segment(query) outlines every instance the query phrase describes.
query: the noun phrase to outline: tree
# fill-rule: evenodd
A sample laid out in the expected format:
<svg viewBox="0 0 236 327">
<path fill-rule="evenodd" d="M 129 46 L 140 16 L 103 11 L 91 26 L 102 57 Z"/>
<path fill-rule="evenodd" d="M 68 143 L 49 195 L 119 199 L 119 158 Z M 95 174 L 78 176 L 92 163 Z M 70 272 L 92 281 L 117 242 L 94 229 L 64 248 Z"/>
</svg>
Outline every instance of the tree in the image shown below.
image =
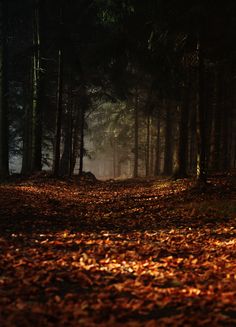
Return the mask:
<svg viewBox="0 0 236 327">
<path fill-rule="evenodd" d="M 34 8 L 33 21 L 33 44 L 34 48 L 33 55 L 33 81 L 32 85 L 33 89 L 33 109 L 32 107 L 33 115 L 33 119 L 32 123 L 33 127 L 33 133 L 32 147 L 33 151 L 32 156 L 32 171 L 40 171 L 42 168 L 42 117 L 43 105 L 42 101 L 43 97 L 43 75 L 42 71 L 41 48 L 41 34 L 40 30 L 41 26 L 41 17 L 40 4 L 41 0 L 35 0 Z"/>
<path fill-rule="evenodd" d="M 174 174 L 174 178 L 178 179 L 179 178 L 186 178 L 187 176 L 188 158 L 187 154 L 188 150 L 188 142 L 189 128 L 188 124 L 189 122 L 190 100 L 191 91 L 190 78 L 190 71 L 191 67 L 189 67 L 189 63 L 185 61 L 185 67 L 182 68 L 185 69 L 185 78 L 183 88 L 183 94 L 181 103 L 180 108 L 179 131 L 179 135 L 177 153 L 177 160 Z"/>
<path fill-rule="evenodd" d="M 44 94 L 43 83 L 42 58 L 41 52 L 42 46 L 41 41 L 41 32 L 42 28 L 41 23 L 42 10 L 41 5 L 42 0 L 34 0 L 31 7 L 31 25 L 32 35 L 31 39 L 32 45 L 32 51 L 30 59 L 31 65 L 28 72 L 26 73 L 27 77 L 25 88 L 29 88 L 30 92 L 25 90 L 25 98 L 27 99 L 25 103 L 24 126 L 23 147 L 23 151 L 22 174 L 29 174 L 36 171 L 41 171 L 42 167 L 42 124 L 43 100 Z M 27 86 L 30 80 L 30 87 Z"/>
<path fill-rule="evenodd" d="M 169 103 L 168 104 L 164 98 L 163 102 L 163 106 L 165 110 L 165 142 L 164 165 L 164 169 L 163 174 L 169 176 L 167 175 L 171 175 L 173 171 L 173 141 L 172 126 L 171 111 Z"/>
<path fill-rule="evenodd" d="M 62 118 L 62 111 L 63 81 L 63 49 L 59 47 L 58 54 L 58 76 L 57 97 L 57 102 L 56 123 L 55 143 L 54 158 L 54 162 L 53 173 L 55 177 L 59 176 L 60 161 L 61 153 L 61 138 Z"/>
<path fill-rule="evenodd" d="M 133 177 L 136 178 L 138 177 L 138 173 L 139 157 L 139 102 L 138 89 L 136 89 L 135 92 L 134 112 L 134 166 Z"/>
<path fill-rule="evenodd" d="M 8 135 L 8 95 L 9 93 L 7 64 L 8 64 L 7 43 L 7 36 L 8 16 L 7 1 L 5 0 L 0 2 L 0 178 L 3 178 L 9 175 L 9 156 Z"/>
</svg>

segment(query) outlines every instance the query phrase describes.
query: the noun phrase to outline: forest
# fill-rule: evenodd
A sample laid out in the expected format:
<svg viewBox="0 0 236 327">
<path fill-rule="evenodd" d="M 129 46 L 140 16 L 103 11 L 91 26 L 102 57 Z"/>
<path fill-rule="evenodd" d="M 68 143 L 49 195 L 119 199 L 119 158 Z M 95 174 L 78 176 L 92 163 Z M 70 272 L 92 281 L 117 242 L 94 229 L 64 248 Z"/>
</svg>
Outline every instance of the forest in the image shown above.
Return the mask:
<svg viewBox="0 0 236 327">
<path fill-rule="evenodd" d="M 56 0 L 0 0 L 0 325 L 4 327 L 59 326 L 149 327 L 162 326 L 236 326 L 236 266 L 235 262 L 236 234 L 236 6 L 235 0 Z"/>
<path fill-rule="evenodd" d="M 0 143 L 0 178 L 16 172 L 28 175 L 45 169 L 53 172 L 54 176 L 71 176 L 74 172 L 81 175 L 84 170 L 84 158 L 88 161 L 85 169 L 94 170 L 94 174 L 106 178 L 150 176 L 166 176 L 185 177 L 190 174 L 204 181 L 208 173 L 227 172 L 236 166 L 235 107 L 235 2 L 229 0 L 226 7 L 222 2 L 208 1 L 181 1 L 177 4 L 173 1 L 148 1 L 144 3 L 137 1 L 22 1 L 10 0 L 1 3 L 1 97 L 0 122 L 1 126 Z M 13 165 L 17 159 L 18 169 Z"/>
</svg>

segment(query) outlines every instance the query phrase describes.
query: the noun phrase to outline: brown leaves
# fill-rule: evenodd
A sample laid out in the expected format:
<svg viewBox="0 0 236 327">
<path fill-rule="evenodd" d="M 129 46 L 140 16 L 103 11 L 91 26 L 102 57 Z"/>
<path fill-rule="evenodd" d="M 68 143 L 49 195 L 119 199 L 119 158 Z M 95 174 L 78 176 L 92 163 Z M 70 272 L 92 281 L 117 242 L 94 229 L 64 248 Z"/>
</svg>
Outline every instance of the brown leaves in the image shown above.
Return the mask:
<svg viewBox="0 0 236 327">
<path fill-rule="evenodd" d="M 216 191 L 204 195 L 191 192 L 191 182 L 186 180 L 182 182 L 138 182 L 130 184 L 125 182 L 101 183 L 92 186 L 84 185 L 77 186 L 63 182 L 56 182 L 45 184 L 35 183 L 0 187 L 0 226 L 1 230 L 0 243 L 0 326 L 56 326 L 60 325 L 71 326 L 167 326 L 236 324 L 235 312 L 236 278 L 235 249 L 236 224 L 232 214 L 234 194 L 228 192 L 225 198 Z M 218 205 L 218 201 L 231 203 L 229 212 L 226 205 Z"/>
</svg>

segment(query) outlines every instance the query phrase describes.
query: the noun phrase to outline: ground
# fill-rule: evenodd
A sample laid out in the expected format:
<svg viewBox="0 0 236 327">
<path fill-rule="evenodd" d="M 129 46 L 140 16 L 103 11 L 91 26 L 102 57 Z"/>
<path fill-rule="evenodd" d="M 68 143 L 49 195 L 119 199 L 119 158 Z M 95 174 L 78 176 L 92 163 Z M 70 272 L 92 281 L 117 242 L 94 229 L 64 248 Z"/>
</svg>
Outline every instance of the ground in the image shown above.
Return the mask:
<svg viewBox="0 0 236 327">
<path fill-rule="evenodd" d="M 211 179 L 207 188 L 203 190 L 195 188 L 191 180 L 176 181 L 160 180 L 140 180 L 97 182 L 82 181 L 78 183 L 38 178 L 5 183 L 0 186 L 0 325 L 4 327 L 19 326 L 23 327 L 80 326 L 125 326 L 129 327 L 182 326 L 236 326 L 236 194 L 230 180 L 223 178 Z"/>
</svg>

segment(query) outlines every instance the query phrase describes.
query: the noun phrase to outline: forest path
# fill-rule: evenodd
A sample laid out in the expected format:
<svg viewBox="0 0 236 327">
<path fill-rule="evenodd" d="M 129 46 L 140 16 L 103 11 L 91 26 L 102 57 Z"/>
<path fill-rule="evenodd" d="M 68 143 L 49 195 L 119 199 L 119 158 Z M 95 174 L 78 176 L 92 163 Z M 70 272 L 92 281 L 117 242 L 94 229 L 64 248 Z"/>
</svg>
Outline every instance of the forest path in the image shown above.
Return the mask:
<svg viewBox="0 0 236 327">
<path fill-rule="evenodd" d="M 93 184 L 76 184 L 50 180 L 30 180 L 0 186 L 0 326 L 183 326 L 236 326 L 236 265 L 235 261 L 236 239 L 236 195 L 226 180 L 212 180 L 207 193 L 202 193 L 192 188 L 192 181 L 186 180 L 177 182 L 152 180 L 101 182 Z"/>
</svg>

